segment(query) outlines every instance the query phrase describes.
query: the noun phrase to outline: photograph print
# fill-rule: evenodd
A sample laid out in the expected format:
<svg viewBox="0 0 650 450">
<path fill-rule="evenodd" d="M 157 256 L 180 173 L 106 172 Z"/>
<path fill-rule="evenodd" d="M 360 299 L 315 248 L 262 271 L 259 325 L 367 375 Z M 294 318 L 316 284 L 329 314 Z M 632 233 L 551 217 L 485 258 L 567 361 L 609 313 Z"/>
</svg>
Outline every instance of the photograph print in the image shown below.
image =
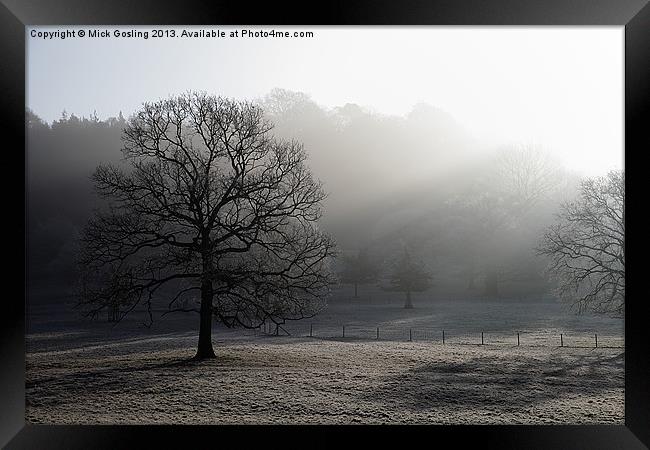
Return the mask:
<svg viewBox="0 0 650 450">
<path fill-rule="evenodd" d="M 26 174 L 27 180 L 26 423 L 31 424 L 429 424 L 624 424 L 625 203 L 624 142 L 624 31 L 623 27 L 133 26 L 85 26 L 27 26 L 26 31 Z"/>
</svg>

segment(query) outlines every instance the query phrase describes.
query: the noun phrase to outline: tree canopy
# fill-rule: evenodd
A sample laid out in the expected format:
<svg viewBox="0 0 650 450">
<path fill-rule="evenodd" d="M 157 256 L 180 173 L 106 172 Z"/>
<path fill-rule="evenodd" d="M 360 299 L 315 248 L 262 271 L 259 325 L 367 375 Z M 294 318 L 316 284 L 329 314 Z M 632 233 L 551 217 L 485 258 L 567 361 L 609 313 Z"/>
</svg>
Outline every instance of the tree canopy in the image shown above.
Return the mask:
<svg viewBox="0 0 650 450">
<path fill-rule="evenodd" d="M 549 258 L 549 272 L 557 283 L 557 292 L 560 297 L 578 307 L 579 311 L 588 309 L 598 312 L 623 315 L 625 299 L 625 178 L 623 172 L 612 171 L 607 176 L 588 179 L 582 182 L 579 200 L 573 202 L 565 203 L 557 217 L 558 221 L 546 231 L 537 252 Z"/>
<path fill-rule="evenodd" d="M 341 282 L 354 284 L 355 292 L 354 298 L 358 298 L 358 285 L 368 283 L 376 280 L 379 273 L 379 268 L 370 255 L 367 249 L 363 249 L 353 256 L 348 256 L 344 258 L 344 268 L 340 276 Z"/>
<path fill-rule="evenodd" d="M 164 289 L 173 292 L 168 304 L 170 311 L 198 311 L 201 317 L 198 357 L 213 357 L 210 333 L 213 316 L 227 326 L 257 327 L 266 321 L 279 323 L 312 315 L 320 309 L 333 281 L 328 261 L 334 254 L 334 241 L 317 226 L 325 193 L 306 165 L 307 154 L 299 142 L 277 139 L 271 135 L 272 126 L 259 106 L 201 93 L 189 93 L 145 105 L 126 124 L 123 137 L 123 153 L 128 169 L 112 164 L 99 166 L 92 177 L 97 191 L 107 204 L 88 221 L 82 237 L 80 300 L 93 314 L 118 301 L 127 313 L 141 303 L 151 309 L 152 300 Z M 191 307 L 177 307 L 189 298 L 194 301 Z"/>
<path fill-rule="evenodd" d="M 411 296 L 411 292 L 422 292 L 428 290 L 432 285 L 432 276 L 422 263 L 414 258 L 409 250 L 405 249 L 402 255 L 395 262 L 389 280 L 389 286 L 385 289 L 389 291 L 405 292 L 406 296 L 405 304 L 404 308 L 413 308 Z"/>
</svg>

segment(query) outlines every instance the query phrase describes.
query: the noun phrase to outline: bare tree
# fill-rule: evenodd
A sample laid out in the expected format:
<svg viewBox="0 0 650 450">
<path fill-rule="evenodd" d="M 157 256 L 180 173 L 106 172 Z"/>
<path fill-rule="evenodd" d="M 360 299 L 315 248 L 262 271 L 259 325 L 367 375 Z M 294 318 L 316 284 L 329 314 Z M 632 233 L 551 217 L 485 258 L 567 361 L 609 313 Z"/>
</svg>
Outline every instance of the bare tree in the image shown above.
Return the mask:
<svg viewBox="0 0 650 450">
<path fill-rule="evenodd" d="M 497 168 L 491 181 L 508 201 L 512 210 L 511 216 L 522 216 L 533 208 L 545 198 L 552 195 L 566 185 L 567 179 L 561 167 L 560 162 L 553 157 L 539 145 L 525 143 L 508 146 L 499 152 L 497 162 Z"/>
<path fill-rule="evenodd" d="M 345 266 L 340 278 L 342 282 L 354 284 L 354 298 L 358 298 L 358 285 L 368 283 L 376 280 L 379 270 L 378 266 L 374 263 L 366 249 L 360 250 L 356 256 L 349 256 L 344 259 Z"/>
<path fill-rule="evenodd" d="M 564 204 L 558 216 L 558 223 L 547 230 L 537 252 L 550 258 L 549 270 L 553 277 L 557 279 L 559 296 L 577 306 L 580 312 L 589 309 L 597 312 L 623 314 L 625 295 L 625 213 L 624 209 L 625 193 L 625 181 L 623 172 L 612 171 L 606 176 L 586 180 L 581 183 L 580 198 L 576 201 Z"/>
<path fill-rule="evenodd" d="M 405 292 L 406 296 L 404 308 L 409 309 L 413 308 L 411 296 L 411 292 L 422 292 L 428 290 L 432 285 L 432 275 L 428 272 L 423 264 L 415 260 L 409 251 L 405 249 L 403 254 L 395 263 L 390 278 L 390 285 L 384 289 L 390 291 Z"/>
<path fill-rule="evenodd" d="M 322 213 L 320 205 L 325 196 L 320 183 L 313 178 L 306 164 L 306 153 L 300 143 L 278 140 L 270 135 L 272 125 L 265 120 L 261 108 L 254 105 L 199 93 L 190 93 L 145 105 L 125 124 L 123 152 L 129 171 L 110 165 L 100 165 L 92 176 L 97 190 L 107 205 L 89 221 L 82 236 L 80 301 L 93 315 L 117 301 L 123 305 L 122 317 L 139 305 L 146 305 L 151 316 L 152 299 L 164 291 L 168 292 L 169 311 L 197 311 L 200 315 L 197 359 L 214 357 L 211 334 L 213 316 L 228 327 L 240 326 L 254 329 L 267 321 L 278 323 L 313 316 L 321 307 L 334 279 L 328 265 L 335 247 L 331 238 L 318 229 L 317 223 Z M 190 299 L 193 307 L 183 307 Z"/>
<path fill-rule="evenodd" d="M 540 147 L 532 144 L 518 144 L 501 148 L 483 169 L 477 173 L 477 177 L 467 191 L 447 201 L 447 215 L 455 221 L 453 234 L 457 234 L 454 245 L 468 255 L 467 262 L 468 287 L 473 290 L 475 279 L 481 272 L 483 276 L 484 288 L 483 294 L 489 297 L 499 297 L 499 283 L 506 273 L 512 272 L 511 261 L 517 259 L 512 250 L 522 250 L 521 246 L 515 247 L 503 245 L 525 231 L 527 227 L 536 222 L 532 217 L 540 205 L 548 201 L 567 184 L 567 178 L 558 161 Z"/>
</svg>

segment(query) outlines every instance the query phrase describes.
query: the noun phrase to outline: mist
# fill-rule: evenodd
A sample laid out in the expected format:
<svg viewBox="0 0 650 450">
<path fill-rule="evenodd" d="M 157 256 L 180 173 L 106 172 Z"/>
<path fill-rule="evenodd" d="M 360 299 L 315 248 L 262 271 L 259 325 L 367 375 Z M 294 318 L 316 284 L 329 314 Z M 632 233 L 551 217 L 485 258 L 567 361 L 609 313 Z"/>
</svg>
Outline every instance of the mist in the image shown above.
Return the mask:
<svg viewBox="0 0 650 450">
<path fill-rule="evenodd" d="M 117 32 L 98 26 L 83 39 L 65 33 L 86 27 L 27 28 L 27 377 L 27 422 L 41 423 L 623 423 L 624 273 L 623 36 L 622 28 L 518 27 L 275 27 L 289 33 L 282 38 L 241 38 L 241 27 L 222 27 L 208 38 L 199 38 L 202 27 L 164 27 L 166 38 L 153 38 L 143 26 Z"/>
<path fill-rule="evenodd" d="M 304 93 L 328 110 L 353 103 L 381 115 L 406 117 L 419 102 L 444 110 L 479 141 L 483 150 L 505 143 L 534 142 L 547 148 L 570 168 L 590 176 L 622 168 L 623 110 L 623 30 L 615 27 L 365 27 L 361 30 L 342 27 L 275 27 L 279 30 L 312 31 L 312 38 L 268 39 L 42 39 L 27 36 L 27 106 L 48 122 L 59 119 L 62 110 L 82 116 L 116 117 L 120 111 L 128 118 L 142 103 L 193 89 L 241 99 L 261 98 L 276 87 Z M 61 27 L 39 27 L 38 31 L 59 31 Z M 237 26 L 219 28 L 226 33 L 238 30 Z M 112 32 L 110 27 L 97 27 Z"/>
<path fill-rule="evenodd" d="M 418 103 L 404 116 L 383 115 L 351 102 L 330 109 L 319 105 L 305 93 L 277 88 L 254 100 L 274 125 L 272 132 L 276 137 L 301 142 L 307 151 L 309 167 L 327 192 L 321 226 L 333 235 L 342 254 L 355 254 L 362 250 L 370 252 L 387 269 L 403 248 L 410 248 L 435 274 L 436 283 L 433 289 L 438 295 L 481 296 L 488 273 L 498 272 L 501 296 L 525 295 L 535 298 L 549 290 L 541 275 L 544 262 L 535 256 L 533 251 L 542 229 L 551 223 L 559 205 L 575 196 L 580 174 L 568 169 L 547 149 L 536 143 L 503 144 L 486 149 L 473 135 L 444 110 L 425 103 Z M 126 122 L 122 115 L 101 120 L 96 116 L 80 117 L 68 112 L 50 125 L 30 112 L 28 130 L 30 273 L 35 281 L 41 277 L 49 292 L 52 283 L 68 287 L 74 280 L 74 244 L 97 201 L 90 178 L 96 166 L 103 163 L 121 164 L 122 131 Z"/>
</svg>

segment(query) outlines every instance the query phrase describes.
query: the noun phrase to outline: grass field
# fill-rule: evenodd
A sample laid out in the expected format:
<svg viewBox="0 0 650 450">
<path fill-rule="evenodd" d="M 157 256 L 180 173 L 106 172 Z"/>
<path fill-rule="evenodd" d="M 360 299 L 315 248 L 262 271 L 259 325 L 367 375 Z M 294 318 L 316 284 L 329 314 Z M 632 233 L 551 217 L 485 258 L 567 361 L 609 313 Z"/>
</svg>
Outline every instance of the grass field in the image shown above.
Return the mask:
<svg viewBox="0 0 650 450">
<path fill-rule="evenodd" d="M 26 418 L 29 423 L 135 424 L 212 423 L 467 423 L 493 424 L 596 423 L 622 424 L 624 419 L 624 358 L 622 321 L 598 316 L 572 316 L 548 301 L 522 307 L 507 303 L 439 303 L 404 311 L 398 304 L 365 304 L 335 303 L 316 318 L 285 326 L 292 336 L 272 336 L 253 330 L 225 330 L 215 326 L 214 344 L 218 359 L 202 362 L 189 361 L 196 349 L 196 316 L 169 316 L 148 329 L 139 325 L 144 317 L 136 315 L 116 326 L 103 322 L 88 323 L 63 312 L 42 309 L 31 316 L 27 343 Z M 442 328 L 449 334 L 444 346 L 437 337 Z M 567 336 L 564 347 L 559 347 L 558 332 Z M 592 346 L 594 331 L 599 334 L 599 349 Z M 408 342 L 408 329 L 416 330 L 413 342 Z M 522 346 L 516 346 L 516 330 L 521 332 Z M 339 326 L 346 323 L 346 337 L 342 338 Z M 480 345 L 480 331 L 485 333 L 486 345 Z M 381 339 L 375 340 L 376 326 L 382 330 Z M 308 337 L 311 324 L 315 337 Z"/>
</svg>

